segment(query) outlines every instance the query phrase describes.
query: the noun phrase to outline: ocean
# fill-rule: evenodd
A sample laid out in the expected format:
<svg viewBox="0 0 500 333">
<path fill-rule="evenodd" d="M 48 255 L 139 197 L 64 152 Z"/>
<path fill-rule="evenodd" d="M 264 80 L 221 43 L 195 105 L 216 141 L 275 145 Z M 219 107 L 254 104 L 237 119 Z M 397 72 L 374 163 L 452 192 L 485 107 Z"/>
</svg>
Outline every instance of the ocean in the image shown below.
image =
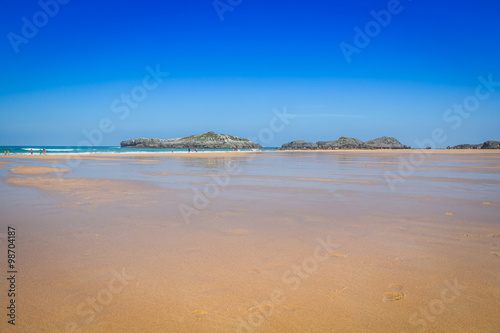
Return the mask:
<svg viewBox="0 0 500 333">
<path fill-rule="evenodd" d="M 169 148 L 122 148 L 119 146 L 83 146 L 85 147 L 77 146 L 31 146 L 27 145 L 25 146 L 0 146 L 0 153 L 5 155 L 5 151 L 8 150 L 10 155 L 27 155 L 31 154 L 31 150 L 33 150 L 33 154 L 39 154 L 45 147 L 46 151 L 46 154 L 54 155 L 55 154 L 63 155 L 90 154 L 110 154 L 145 153 L 171 153 L 173 149 Z M 275 150 L 275 147 L 266 147 L 262 149 L 238 149 L 238 151 L 252 151 Z M 205 152 L 212 152 L 233 151 L 233 149 L 205 149 Z M 173 151 L 177 153 L 184 152 L 188 153 L 188 149 L 182 149 L 174 148 Z M 202 151 L 202 149 L 198 149 L 198 151 Z"/>
</svg>

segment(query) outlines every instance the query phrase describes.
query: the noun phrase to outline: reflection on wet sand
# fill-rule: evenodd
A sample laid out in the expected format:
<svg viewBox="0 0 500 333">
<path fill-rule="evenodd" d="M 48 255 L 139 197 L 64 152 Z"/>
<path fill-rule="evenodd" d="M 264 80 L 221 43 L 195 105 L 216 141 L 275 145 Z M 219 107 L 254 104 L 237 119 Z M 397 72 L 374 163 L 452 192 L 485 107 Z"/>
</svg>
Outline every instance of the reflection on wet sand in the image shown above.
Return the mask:
<svg viewBox="0 0 500 333">
<path fill-rule="evenodd" d="M 379 332 L 460 331 L 496 332 L 500 326 L 497 320 L 500 266 L 500 194 L 500 154 L 432 153 L 393 193 L 384 179 L 383 167 L 397 165 L 400 154 L 393 152 L 297 152 L 291 153 L 274 152 L 252 156 L 237 155 L 194 158 L 143 156 L 139 159 L 115 157 L 112 163 L 83 163 L 66 173 L 45 173 L 36 159 L 10 159 L 11 165 L 0 170 L 2 189 L 0 208 L 2 212 L 1 228 L 14 224 L 19 234 L 18 246 L 22 251 L 18 268 L 23 277 L 17 302 L 24 311 L 18 326 L 21 331 L 81 332 Z M 188 225 L 178 208 L 184 204 L 197 210 Z M 223 183 L 213 179 L 217 176 L 225 176 Z M 4 305 L 8 297 L 3 294 L 0 300 Z M 0 330 L 4 332 L 6 323 L 1 321 Z"/>
</svg>

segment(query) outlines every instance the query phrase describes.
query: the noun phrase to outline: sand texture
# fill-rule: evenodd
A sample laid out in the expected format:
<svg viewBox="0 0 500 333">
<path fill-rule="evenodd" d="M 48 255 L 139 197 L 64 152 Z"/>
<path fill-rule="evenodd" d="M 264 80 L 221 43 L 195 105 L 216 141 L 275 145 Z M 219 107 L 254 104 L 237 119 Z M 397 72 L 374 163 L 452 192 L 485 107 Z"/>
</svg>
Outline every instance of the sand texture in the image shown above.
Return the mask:
<svg viewBox="0 0 500 333">
<path fill-rule="evenodd" d="M 87 156 L 70 166 L 63 157 L 46 156 L 6 157 L 0 172 L 0 254 L 0 265 L 7 266 L 7 225 L 16 227 L 18 314 L 15 330 L 8 326 L 5 313 L 0 322 L 0 331 L 39 332 L 499 332 L 500 266 L 500 152 L 426 151 L 419 164 L 403 170 L 400 160 L 413 156 L 407 151 L 332 151 L 328 152 L 288 152 L 102 156 Z M 1 273 L 0 304 L 4 310 L 8 303 L 6 272 Z"/>
</svg>

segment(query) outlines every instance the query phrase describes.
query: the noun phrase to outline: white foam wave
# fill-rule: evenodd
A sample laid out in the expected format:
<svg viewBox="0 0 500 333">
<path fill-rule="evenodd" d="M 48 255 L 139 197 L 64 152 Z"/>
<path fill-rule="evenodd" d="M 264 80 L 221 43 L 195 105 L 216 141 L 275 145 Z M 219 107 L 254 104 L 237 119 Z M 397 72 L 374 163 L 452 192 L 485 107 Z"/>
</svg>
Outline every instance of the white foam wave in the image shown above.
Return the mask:
<svg viewBox="0 0 500 333">
<path fill-rule="evenodd" d="M 56 149 L 46 149 L 46 151 L 73 151 L 76 149 L 60 149 L 54 148 Z"/>
</svg>

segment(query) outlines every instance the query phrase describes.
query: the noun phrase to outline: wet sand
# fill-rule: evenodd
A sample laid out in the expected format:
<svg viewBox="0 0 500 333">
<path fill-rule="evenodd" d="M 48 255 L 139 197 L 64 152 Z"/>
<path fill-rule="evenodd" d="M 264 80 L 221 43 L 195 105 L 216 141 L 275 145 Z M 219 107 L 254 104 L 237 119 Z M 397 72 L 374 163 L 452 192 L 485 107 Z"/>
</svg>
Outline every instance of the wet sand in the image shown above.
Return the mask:
<svg viewBox="0 0 500 333">
<path fill-rule="evenodd" d="M 68 166 L 64 156 L 29 156 L 0 158 L 7 166 L 1 169 L 0 232 L 6 232 L 8 225 L 16 227 L 18 255 L 17 329 L 24 332 L 430 332 L 498 332 L 500 303 L 500 152 L 490 151 L 427 151 L 418 165 L 400 166 L 416 151 L 355 151 L 281 152 L 255 153 L 138 154 L 133 156 L 85 156 L 79 164 Z M 0 233 L 0 251 L 6 252 L 6 241 Z M 0 305 L 7 306 L 6 292 L 1 292 Z M 46 172 L 65 167 L 72 172 Z M 4 314 L 0 331 L 8 329 Z M 6 255 L 0 257 L 1 266 L 6 267 Z M 8 290 L 3 276 L 0 290 Z"/>
<path fill-rule="evenodd" d="M 34 166 L 20 165 L 20 166 L 13 168 L 9 169 L 9 170 L 12 174 L 23 175 L 41 175 L 53 173 L 61 173 L 70 172 L 71 170 L 72 169 L 62 168 L 45 167 L 41 166 Z"/>
<path fill-rule="evenodd" d="M 20 155 L 0 155 L 0 161 L 4 160 L 21 158 L 32 159 L 47 159 L 51 160 L 55 159 L 66 160 L 86 160 L 91 159 L 121 160 L 128 157 L 175 157 L 198 158 L 231 157 L 247 157 L 258 156 L 264 154 L 298 154 L 302 155 L 307 154 L 315 155 L 319 154 L 340 155 L 360 155 L 358 154 L 367 155 L 371 154 L 380 155 L 399 155 L 424 154 L 428 156 L 437 155 L 465 155 L 470 156 L 474 154 L 484 156 L 496 156 L 499 152 L 495 150 L 475 150 L 471 149 L 442 150 L 412 149 L 404 150 L 383 150 L 351 149 L 349 150 L 299 150 L 295 151 L 291 150 L 259 151 L 251 152 L 247 151 L 201 152 L 203 151 L 187 153 L 185 152 L 164 153 L 133 153 L 111 154 L 72 154 Z"/>
</svg>

